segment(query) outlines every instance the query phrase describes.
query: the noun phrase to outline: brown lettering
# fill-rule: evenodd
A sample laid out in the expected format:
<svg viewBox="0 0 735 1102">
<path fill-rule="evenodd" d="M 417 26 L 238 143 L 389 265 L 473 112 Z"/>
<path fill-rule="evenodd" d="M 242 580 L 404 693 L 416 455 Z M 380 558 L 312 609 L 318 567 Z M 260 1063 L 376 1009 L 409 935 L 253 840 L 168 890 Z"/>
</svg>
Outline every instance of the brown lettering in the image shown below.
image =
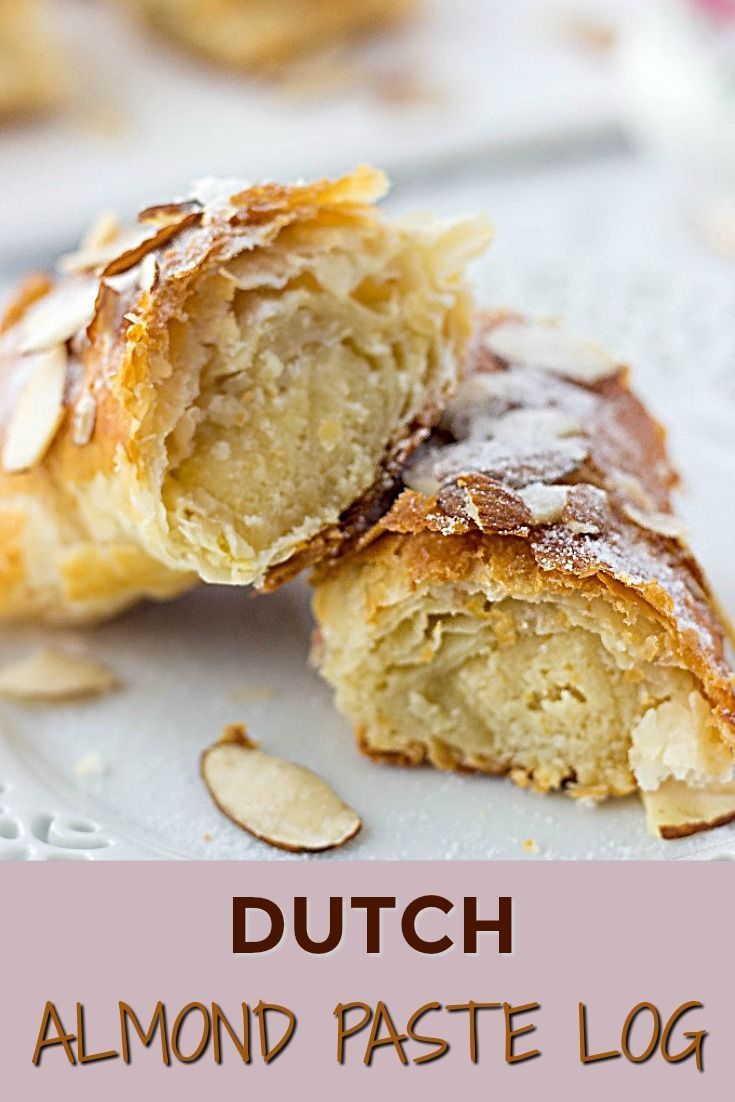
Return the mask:
<svg viewBox="0 0 735 1102">
<path fill-rule="evenodd" d="M 342 898 L 333 896 L 330 898 L 329 913 L 329 931 L 325 939 L 321 942 L 315 941 L 309 936 L 307 925 L 308 906 L 307 897 L 294 897 L 294 934 L 296 942 L 301 948 L 310 953 L 319 955 L 328 953 L 334 950 L 341 942 L 343 931 Z"/>
<path fill-rule="evenodd" d="M 131 1063 L 130 1046 L 128 1030 L 128 1021 L 131 1022 L 142 1044 L 146 1048 L 152 1043 L 156 1030 L 160 1030 L 163 1063 L 168 1066 L 171 1062 L 166 1021 L 166 1012 L 164 1004 L 159 1000 L 156 1005 L 148 1030 L 144 1031 L 135 1012 L 127 1003 L 122 1002 L 118 1004 L 122 1042 L 122 1054 L 125 1064 Z"/>
<path fill-rule="evenodd" d="M 254 1011 L 259 1021 L 260 1043 L 261 1054 L 266 1065 L 275 1059 L 291 1040 L 296 1026 L 296 1018 L 291 1010 L 281 1004 L 268 1004 L 260 1001 Z M 267 1018 L 268 1013 L 279 1013 L 287 1019 L 286 1027 L 284 1033 L 278 1042 L 274 1046 L 269 1046 Z"/>
<path fill-rule="evenodd" d="M 351 902 L 352 909 L 364 909 L 366 913 L 366 950 L 368 954 L 376 954 L 380 952 L 381 930 L 381 910 L 386 909 L 392 909 L 396 907 L 396 897 L 371 897 L 352 897 Z"/>
<path fill-rule="evenodd" d="M 477 954 L 477 932 L 493 932 L 499 934 L 498 951 L 502 954 L 510 954 L 512 950 L 512 899 L 508 897 L 498 897 L 499 913 L 497 919 L 485 920 L 478 919 L 477 912 L 477 897 L 465 897 L 464 904 L 464 953 L 469 954 Z"/>
<path fill-rule="evenodd" d="M 54 1004 L 48 1001 L 45 1006 L 32 1061 L 34 1065 L 39 1066 L 43 1049 L 59 1045 L 63 1046 L 67 1059 L 71 1065 L 76 1066 L 76 1060 L 72 1046 L 72 1042 L 76 1040 L 76 1035 L 67 1033 L 64 1028 Z M 56 1034 L 47 1038 L 46 1033 L 50 1023 L 54 1026 Z"/>
<path fill-rule="evenodd" d="M 436 954 L 443 953 L 453 945 L 453 940 L 446 935 L 434 941 L 430 941 L 420 937 L 416 931 L 415 925 L 419 914 L 423 911 L 429 909 L 437 909 L 446 914 L 450 913 L 454 905 L 444 897 L 436 895 L 425 895 L 413 900 L 406 908 L 402 917 L 402 931 L 405 941 L 412 949 L 425 954 Z"/>
<path fill-rule="evenodd" d="M 416 1010 L 411 1016 L 407 1025 L 407 1034 L 409 1039 L 422 1044 L 431 1044 L 437 1046 L 433 1051 L 415 1058 L 414 1063 L 418 1065 L 432 1061 L 441 1057 L 449 1050 L 449 1043 L 444 1039 L 417 1032 L 416 1027 L 423 1016 L 432 1011 L 441 1010 L 441 1003 L 433 1001 L 425 1004 Z"/>
</svg>

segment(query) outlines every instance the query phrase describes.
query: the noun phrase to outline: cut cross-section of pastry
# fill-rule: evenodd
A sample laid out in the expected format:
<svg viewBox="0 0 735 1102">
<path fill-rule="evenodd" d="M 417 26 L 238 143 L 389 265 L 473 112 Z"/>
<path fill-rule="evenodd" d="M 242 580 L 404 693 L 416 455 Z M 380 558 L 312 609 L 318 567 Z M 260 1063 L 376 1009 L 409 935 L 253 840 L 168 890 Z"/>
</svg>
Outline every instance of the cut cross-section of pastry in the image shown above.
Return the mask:
<svg viewBox="0 0 735 1102">
<path fill-rule="evenodd" d="M 363 514 L 395 492 L 396 467 L 427 433 L 457 381 L 471 329 L 471 297 L 463 274 L 468 261 L 485 248 L 490 234 L 484 219 L 391 221 L 374 206 L 386 189 L 383 175 L 366 167 L 340 180 L 290 186 L 204 181 L 185 202 L 149 208 L 131 232 L 104 218 L 76 254 L 63 258 L 61 279 L 32 278 L 9 309 L 0 338 L 0 616 L 82 619 L 111 613 L 143 595 L 167 597 L 197 580 L 231 584 L 271 584 L 327 552 L 345 537 L 344 514 L 360 499 Z"/>
<path fill-rule="evenodd" d="M 735 680 L 723 648 L 727 629 L 672 512 L 670 494 L 677 480 L 665 450 L 664 433 L 629 389 L 627 371 L 591 343 L 578 340 L 556 325 L 498 314 L 481 316 L 470 355 L 470 371 L 433 438 L 406 468 L 404 492 L 357 550 L 318 572 L 315 606 L 319 626 L 314 654 L 367 754 L 378 759 L 508 775 L 520 785 L 596 798 L 639 791 L 659 796 L 649 803 L 649 822 L 666 838 L 735 819 Z"/>
<path fill-rule="evenodd" d="M 337 46 L 356 36 L 385 29 L 401 21 L 418 7 L 419 0 L 360 0 L 359 4 L 334 0 L 190 0 L 127 0 L 139 9 L 155 27 L 188 48 L 219 64 L 247 71 L 263 72 L 282 66 L 309 54 Z"/>
</svg>

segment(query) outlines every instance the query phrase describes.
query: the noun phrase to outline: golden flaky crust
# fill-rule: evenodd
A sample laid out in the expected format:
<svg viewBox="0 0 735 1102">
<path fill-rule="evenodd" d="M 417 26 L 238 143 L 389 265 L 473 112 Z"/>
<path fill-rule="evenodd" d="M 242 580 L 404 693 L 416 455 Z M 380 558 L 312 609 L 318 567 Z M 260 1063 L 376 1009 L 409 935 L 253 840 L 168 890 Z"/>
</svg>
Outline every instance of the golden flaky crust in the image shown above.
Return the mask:
<svg viewBox="0 0 735 1102">
<path fill-rule="evenodd" d="M 188 587 L 195 579 L 242 584 L 261 581 L 267 570 L 331 528 L 340 510 L 321 518 L 318 510 L 290 537 L 287 524 L 279 538 L 252 552 L 232 529 L 249 503 L 228 502 L 229 515 L 209 490 L 198 490 L 203 461 L 185 473 L 193 507 L 182 490 L 172 506 L 173 493 L 167 481 L 170 471 L 184 456 L 205 416 L 204 401 L 235 406 L 232 381 L 241 343 L 251 348 L 279 309 L 281 288 L 290 301 L 301 296 L 318 320 L 313 325 L 313 341 L 330 341 L 336 324 L 349 334 L 349 317 L 370 317 L 370 303 L 356 302 L 343 290 L 345 266 L 359 264 L 363 240 L 375 296 L 399 287 L 392 312 L 399 315 L 405 304 L 420 305 L 416 324 L 404 317 L 404 330 L 418 332 L 433 308 L 434 297 L 446 304 L 436 311 L 434 336 L 417 335 L 423 364 L 400 414 L 387 427 L 371 471 L 363 472 L 341 507 L 381 482 L 383 466 L 404 458 L 420 432 L 435 417 L 457 375 L 470 318 L 469 298 L 460 276 L 466 258 L 484 246 L 488 232 L 477 223 L 474 248 L 470 223 L 457 223 L 457 267 L 436 274 L 449 246 L 436 224 L 419 240 L 419 231 L 386 222 L 374 206 L 387 187 L 383 174 L 365 167 L 339 180 L 300 185 L 263 184 L 258 186 L 207 180 L 184 202 L 155 206 L 141 212 L 138 228 L 124 232 L 112 219 L 102 220 L 77 253 L 61 262 L 66 275 L 58 280 L 34 276 L 11 303 L 0 331 L 0 444 L 5 449 L 0 473 L 0 525 L 4 534 L 0 561 L 0 616 L 87 619 L 111 613 L 142 596 L 167 597 Z M 57 425 L 47 410 L 49 442 L 39 426 L 37 449 L 13 440 L 13 422 L 32 375 L 55 378 L 59 355 L 66 361 Z M 239 425 L 250 397 L 238 390 L 239 402 L 222 443 L 222 415 L 208 428 L 207 444 L 226 480 L 248 482 L 228 461 L 230 442 L 247 449 Z M 263 289 L 253 323 L 231 315 L 236 296 Z M 334 246 L 325 269 L 337 290 L 320 287 L 307 264 L 319 262 L 325 242 Z M 322 333 L 315 331 L 328 291 L 338 320 Z M 401 286 L 396 266 L 412 267 Z M 387 385 L 399 378 L 394 368 L 387 367 Z M 292 367 L 280 367 L 284 389 Z M 231 358 L 211 366 L 212 353 Z"/>
<path fill-rule="evenodd" d="M 428 759 L 440 767 L 511 773 L 514 780 L 544 790 L 559 784 L 525 766 L 518 767 L 513 757 L 467 753 L 444 737 L 399 738 L 401 722 L 387 704 L 366 705 L 355 686 L 368 667 L 345 658 L 341 607 L 347 610 L 356 647 L 375 664 L 402 610 L 438 615 L 437 594 L 452 594 L 457 617 L 467 612 L 478 594 L 501 594 L 533 610 L 540 600 L 565 607 L 604 609 L 622 645 L 651 657 L 651 639 L 656 635 L 656 663 L 685 671 L 711 711 L 711 721 L 727 757 L 735 750 L 735 681 L 724 650 L 726 628 L 698 564 L 687 547 L 671 513 L 670 493 L 677 480 L 666 451 L 664 433 L 628 387 L 628 372 L 589 345 L 564 343 L 557 331 L 504 312 L 480 316 L 473 342 L 467 379 L 426 450 L 407 467 L 404 488 L 383 518 L 362 537 L 356 552 L 341 561 L 324 562 L 316 575 L 315 608 L 320 627 L 315 654 L 338 691 L 338 702 L 354 720 L 360 747 L 373 758 L 414 764 Z M 622 794 L 635 786 L 635 778 L 624 770 L 615 780 L 587 789 L 570 785 L 575 794 Z M 476 610 L 478 633 L 488 613 Z M 663 828 L 660 835 L 672 838 L 674 828 Z M 407 612 L 400 632 L 409 632 Z M 403 676 L 398 667 L 386 676 Z"/>
<path fill-rule="evenodd" d="M 215 63 L 246 72 L 269 73 L 312 53 L 321 53 L 360 35 L 381 31 L 402 21 L 416 11 L 420 0 L 362 0 L 358 3 L 336 3 L 331 0 L 228 0 L 127 0 L 158 30 L 183 46 Z"/>
</svg>

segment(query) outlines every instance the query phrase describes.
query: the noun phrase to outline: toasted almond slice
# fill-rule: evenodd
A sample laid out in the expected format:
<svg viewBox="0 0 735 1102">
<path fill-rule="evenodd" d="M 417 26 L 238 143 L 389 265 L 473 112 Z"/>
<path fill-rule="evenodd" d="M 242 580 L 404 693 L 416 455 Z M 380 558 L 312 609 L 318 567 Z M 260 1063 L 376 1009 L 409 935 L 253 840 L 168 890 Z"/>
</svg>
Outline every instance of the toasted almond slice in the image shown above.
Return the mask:
<svg viewBox="0 0 735 1102">
<path fill-rule="evenodd" d="M 96 279 L 80 279 L 63 282 L 34 304 L 26 313 L 21 324 L 21 352 L 28 353 L 47 349 L 66 342 L 89 325 L 94 315 L 95 305 L 99 288 Z"/>
<path fill-rule="evenodd" d="M 119 228 L 116 235 L 85 240 L 77 251 L 61 257 L 57 266 L 59 270 L 65 273 L 72 273 L 100 271 L 122 254 L 138 246 L 152 236 L 150 227 L 136 226 L 128 229 Z"/>
<path fill-rule="evenodd" d="M 176 202 L 152 205 L 138 213 L 138 222 L 162 226 L 177 226 L 189 215 L 193 213 L 200 213 L 202 204 L 193 199 Z"/>
<path fill-rule="evenodd" d="M 506 362 L 549 371 L 581 383 L 592 384 L 619 373 L 620 368 L 607 352 L 595 344 L 572 334 L 554 322 L 530 321 L 511 319 L 491 329 L 485 338 L 485 344 L 489 351 Z"/>
<path fill-rule="evenodd" d="M 655 504 L 650 496 L 643 486 L 638 478 L 616 468 L 612 468 L 606 474 L 606 482 L 611 489 L 616 491 L 624 497 L 631 504 L 647 513 L 655 512 Z"/>
<path fill-rule="evenodd" d="M 233 724 L 226 728 L 220 740 L 204 752 L 201 761 L 201 775 L 214 801 L 227 817 L 252 835 L 280 849 L 295 852 L 317 852 L 341 846 L 357 834 L 362 825 L 359 816 L 341 800 L 322 779 L 305 767 L 264 753 L 247 735 L 242 725 Z"/>
<path fill-rule="evenodd" d="M 122 249 L 122 239 L 127 232 L 115 212 L 104 212 L 97 218 L 83 237 L 77 250 L 61 257 L 57 263 L 58 270 L 67 273 L 73 273 L 93 270 L 109 259 Z"/>
<path fill-rule="evenodd" d="M 110 243 L 120 238 L 124 231 L 123 225 L 116 212 L 108 210 L 99 214 L 83 237 L 81 243 L 81 248 L 96 248 Z"/>
<path fill-rule="evenodd" d="M 63 401 L 67 360 L 67 353 L 64 345 L 39 353 L 33 357 L 34 363 L 18 401 L 5 439 L 2 456 L 2 465 L 6 472 L 17 472 L 26 470 L 41 462 L 58 429 L 64 412 Z"/>
<path fill-rule="evenodd" d="M 110 261 L 103 270 L 102 276 L 113 276 L 127 271 L 136 266 L 148 254 L 163 247 L 186 229 L 197 224 L 201 221 L 201 211 L 197 210 L 185 215 L 179 220 L 170 224 L 163 224 L 137 244 L 127 248 Z"/>
<path fill-rule="evenodd" d="M 711 785 L 705 788 L 696 788 L 677 781 L 667 781 L 653 792 L 640 792 L 645 810 L 649 832 L 663 839 L 672 840 L 727 824 L 735 819 L 735 782 Z"/>
<path fill-rule="evenodd" d="M 51 649 L 44 648 L 3 668 L 0 672 L 0 695 L 28 701 L 49 701 L 71 699 L 102 694 L 118 687 L 119 681 L 109 669 L 97 662 Z"/>
<path fill-rule="evenodd" d="M 678 541 L 685 544 L 687 539 L 686 529 L 678 518 L 672 514 L 657 512 L 646 512 L 626 503 L 622 508 L 627 517 L 640 527 L 658 534 Z"/>
</svg>

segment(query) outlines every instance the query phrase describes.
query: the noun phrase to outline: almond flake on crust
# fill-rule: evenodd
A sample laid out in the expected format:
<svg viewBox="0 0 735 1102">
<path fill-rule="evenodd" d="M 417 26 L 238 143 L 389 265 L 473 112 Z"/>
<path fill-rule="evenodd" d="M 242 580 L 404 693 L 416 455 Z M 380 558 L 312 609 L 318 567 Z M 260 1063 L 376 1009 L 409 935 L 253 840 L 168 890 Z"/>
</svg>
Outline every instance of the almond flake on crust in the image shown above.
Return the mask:
<svg viewBox="0 0 735 1102">
<path fill-rule="evenodd" d="M 418 493 L 431 497 L 438 493 L 440 487 L 435 468 L 440 455 L 440 451 L 430 451 L 421 455 L 414 461 L 410 462 L 402 475 L 403 482 L 406 487 Z"/>
<path fill-rule="evenodd" d="M 228 818 L 252 835 L 278 848 L 294 852 L 317 852 L 343 845 L 358 833 L 362 825 L 359 816 L 341 800 L 322 779 L 305 767 L 264 753 L 248 736 L 242 725 L 234 724 L 226 728 L 220 740 L 204 752 L 201 761 L 201 774 L 213 800 Z"/>
<path fill-rule="evenodd" d="M 83 446 L 89 443 L 94 430 L 97 412 L 97 403 L 89 390 L 85 390 L 78 400 L 75 406 L 72 421 L 72 438 L 75 445 Z"/>
<path fill-rule="evenodd" d="M 33 305 L 24 316 L 20 324 L 20 351 L 24 354 L 52 348 L 57 345 L 64 344 L 75 336 L 79 331 L 87 328 L 93 319 L 99 287 L 96 279 L 85 280 L 79 279 L 61 283 Z"/>
<path fill-rule="evenodd" d="M 50 649 L 41 649 L 13 663 L 0 670 L 0 695 L 27 701 L 57 701 L 97 695 L 110 691 L 119 686 L 119 681 L 111 671 L 98 662 Z"/>
<path fill-rule="evenodd" d="M 44 457 L 54 438 L 63 417 L 64 409 L 63 400 L 66 377 L 67 349 L 63 345 L 33 355 L 33 366 L 18 400 L 5 439 L 2 455 L 2 468 L 8 472 L 18 472 L 27 470 L 38 464 Z"/>
<path fill-rule="evenodd" d="M 138 275 L 138 284 L 140 289 L 144 292 L 151 292 L 157 278 L 158 264 L 155 253 L 149 253 L 144 257 L 140 263 Z"/>
<path fill-rule="evenodd" d="M 530 523 L 537 525 L 554 523 L 560 519 L 569 497 L 571 487 L 563 485 L 548 485 L 544 483 L 532 483 L 517 491 L 518 495 L 531 514 Z"/>
<path fill-rule="evenodd" d="M 703 788 L 696 788 L 677 781 L 667 781 L 654 791 L 641 792 L 648 828 L 651 834 L 667 840 L 673 840 L 729 823 L 735 819 L 735 782 L 717 784 Z"/>
<path fill-rule="evenodd" d="M 82 239 L 78 249 L 59 258 L 57 265 L 58 270 L 65 273 L 75 273 L 93 270 L 105 264 L 120 250 L 126 231 L 117 215 L 112 212 L 105 212 L 97 218 Z"/>
<path fill-rule="evenodd" d="M 156 241 L 158 234 L 150 225 L 138 225 L 119 232 L 117 236 L 93 245 L 83 245 L 77 252 L 69 254 L 61 259 L 58 264 L 59 270 L 65 273 L 92 272 L 98 275 L 104 272 L 120 258 L 145 250 Z"/>
<path fill-rule="evenodd" d="M 577 382 L 593 384 L 618 373 L 619 367 L 606 351 L 592 342 L 576 337 L 554 322 L 527 321 L 511 319 L 491 329 L 484 338 L 485 347 L 494 355 L 506 363 L 552 372 Z"/>
<path fill-rule="evenodd" d="M 645 512 L 627 503 L 623 505 L 622 510 L 627 517 L 640 527 L 662 536 L 676 540 L 685 545 L 687 538 L 686 529 L 678 518 L 672 514 L 659 512 Z"/>
<path fill-rule="evenodd" d="M 638 478 L 614 467 L 605 475 L 605 481 L 611 490 L 616 491 L 630 503 L 647 513 L 655 512 L 655 503 Z"/>
</svg>

